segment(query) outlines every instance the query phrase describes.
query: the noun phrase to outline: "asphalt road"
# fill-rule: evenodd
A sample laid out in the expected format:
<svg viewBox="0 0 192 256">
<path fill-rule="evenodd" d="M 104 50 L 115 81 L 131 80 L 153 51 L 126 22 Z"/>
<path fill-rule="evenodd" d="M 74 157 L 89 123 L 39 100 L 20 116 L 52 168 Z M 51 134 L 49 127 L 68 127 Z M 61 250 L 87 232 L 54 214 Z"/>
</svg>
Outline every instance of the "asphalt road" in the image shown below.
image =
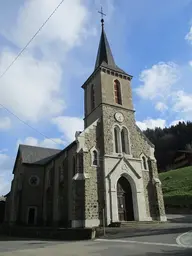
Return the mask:
<svg viewBox="0 0 192 256">
<path fill-rule="evenodd" d="M 121 240 L 97 240 L 93 241 L 71 242 L 64 242 L 30 241 L 0 242 L 0 255 L 3 256 L 50 256 L 54 255 L 61 256 L 86 256 L 90 255 L 97 256 L 132 256 L 158 256 L 162 255 L 167 256 L 192 256 L 192 247 L 191 249 L 179 247 L 176 243 L 174 244 L 166 244 L 148 243 L 132 241 L 125 239 Z"/>
<path fill-rule="evenodd" d="M 153 256 L 192 256 L 192 231 L 192 223 L 189 217 L 185 217 L 182 223 L 183 217 L 177 216 L 177 221 L 172 220 L 168 223 L 158 225 L 158 224 L 148 225 L 137 225 L 133 227 L 116 228 L 108 229 L 105 236 L 91 241 L 68 242 L 60 241 L 42 241 L 18 239 L 14 239 L 0 238 L 0 256 L 47 256 L 51 255 L 64 256 L 85 256 L 89 255 L 98 256 Z"/>
</svg>

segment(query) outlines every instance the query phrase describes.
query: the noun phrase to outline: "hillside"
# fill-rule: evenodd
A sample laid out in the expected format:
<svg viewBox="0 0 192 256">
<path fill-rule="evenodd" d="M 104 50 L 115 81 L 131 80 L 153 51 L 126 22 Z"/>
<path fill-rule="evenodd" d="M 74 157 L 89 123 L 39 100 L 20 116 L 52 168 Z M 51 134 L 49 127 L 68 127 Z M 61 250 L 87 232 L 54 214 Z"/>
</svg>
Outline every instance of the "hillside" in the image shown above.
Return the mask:
<svg viewBox="0 0 192 256">
<path fill-rule="evenodd" d="M 147 137 L 155 146 L 155 156 L 157 160 L 158 170 L 159 172 L 163 172 L 174 169 L 172 167 L 172 166 L 174 162 L 175 155 L 178 150 L 185 150 L 190 144 L 191 152 L 192 150 L 192 122 L 179 122 L 176 126 L 167 127 L 163 129 L 159 128 L 151 129 L 147 129 L 144 133 Z"/>
<path fill-rule="evenodd" d="M 164 196 L 165 205 L 176 206 L 185 206 L 190 207 L 190 205 L 192 209 L 192 166 L 188 166 L 190 167 L 180 168 L 182 169 L 172 170 L 164 173 L 160 173 L 159 176 L 162 183 L 162 187 Z"/>
</svg>

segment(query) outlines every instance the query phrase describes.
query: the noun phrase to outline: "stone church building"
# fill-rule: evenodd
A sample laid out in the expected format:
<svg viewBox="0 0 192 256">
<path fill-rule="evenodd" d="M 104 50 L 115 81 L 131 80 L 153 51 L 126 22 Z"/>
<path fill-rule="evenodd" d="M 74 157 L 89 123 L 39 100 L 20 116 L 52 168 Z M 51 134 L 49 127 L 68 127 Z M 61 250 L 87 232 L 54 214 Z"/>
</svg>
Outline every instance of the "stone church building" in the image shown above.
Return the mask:
<svg viewBox="0 0 192 256">
<path fill-rule="evenodd" d="M 117 66 L 114 59 L 105 33 L 103 19 L 102 22 L 102 31 L 94 70 L 82 86 L 84 93 L 84 130 L 76 132 L 74 141 L 63 150 L 58 150 L 24 145 L 20 145 L 18 151 L 13 171 L 14 177 L 6 206 L 6 221 L 11 224 L 37 225 L 48 226 L 53 225 L 67 227 L 90 227 L 102 225 L 105 220 L 105 226 L 115 222 L 128 221 L 150 221 L 155 220 L 166 221 L 161 183 L 158 177 L 156 162 L 154 155 L 154 146 L 136 125 L 134 109 L 132 99 L 131 84 L 132 76 Z"/>
</svg>

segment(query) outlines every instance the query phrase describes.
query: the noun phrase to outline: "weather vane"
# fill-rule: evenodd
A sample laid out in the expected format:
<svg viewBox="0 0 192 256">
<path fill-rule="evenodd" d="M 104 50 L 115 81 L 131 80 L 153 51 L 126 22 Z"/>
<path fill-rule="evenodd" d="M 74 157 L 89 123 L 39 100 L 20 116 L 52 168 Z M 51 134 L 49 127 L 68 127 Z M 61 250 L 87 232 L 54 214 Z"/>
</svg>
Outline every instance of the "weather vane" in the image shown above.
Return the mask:
<svg viewBox="0 0 192 256">
<path fill-rule="evenodd" d="M 106 16 L 106 15 L 103 11 L 103 9 L 101 5 L 101 10 L 97 12 L 101 14 L 101 21 L 103 27 L 104 24 L 104 16 Z"/>
</svg>

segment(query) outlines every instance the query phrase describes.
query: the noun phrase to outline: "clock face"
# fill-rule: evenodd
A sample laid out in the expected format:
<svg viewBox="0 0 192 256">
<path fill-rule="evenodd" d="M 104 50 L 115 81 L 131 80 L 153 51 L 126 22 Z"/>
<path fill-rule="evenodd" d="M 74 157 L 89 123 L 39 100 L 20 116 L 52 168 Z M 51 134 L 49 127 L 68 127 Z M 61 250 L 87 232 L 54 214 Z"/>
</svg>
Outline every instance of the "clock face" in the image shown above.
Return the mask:
<svg viewBox="0 0 192 256">
<path fill-rule="evenodd" d="M 118 111 L 115 115 L 115 119 L 119 122 L 123 122 L 124 121 L 124 117 L 122 113 L 118 113 Z"/>
</svg>

